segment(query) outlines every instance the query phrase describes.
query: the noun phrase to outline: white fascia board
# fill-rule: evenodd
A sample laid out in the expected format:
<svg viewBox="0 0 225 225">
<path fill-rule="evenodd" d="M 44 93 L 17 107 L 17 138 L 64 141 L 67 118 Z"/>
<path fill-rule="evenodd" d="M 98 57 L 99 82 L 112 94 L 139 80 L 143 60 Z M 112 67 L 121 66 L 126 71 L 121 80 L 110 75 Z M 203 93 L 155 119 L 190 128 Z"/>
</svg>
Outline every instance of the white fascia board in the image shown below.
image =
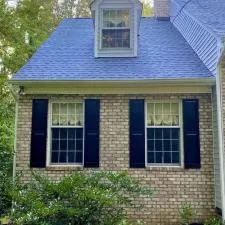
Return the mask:
<svg viewBox="0 0 225 225">
<path fill-rule="evenodd" d="M 185 86 L 190 85 L 199 86 L 211 86 L 216 84 L 216 78 L 212 77 L 213 78 L 195 79 L 163 79 L 141 80 L 97 80 L 99 81 L 93 80 L 41 80 L 10 80 L 9 83 L 13 85 L 35 85 L 33 86 L 40 85 L 46 85 L 53 86 L 58 84 L 65 85 L 81 85 L 104 86 L 104 85 L 108 86 L 121 85 L 121 86 L 126 85 L 133 85 L 137 86 L 146 85 L 152 86 L 150 85 L 162 85 L 169 86 L 173 85 L 174 86 L 179 85 Z"/>
</svg>

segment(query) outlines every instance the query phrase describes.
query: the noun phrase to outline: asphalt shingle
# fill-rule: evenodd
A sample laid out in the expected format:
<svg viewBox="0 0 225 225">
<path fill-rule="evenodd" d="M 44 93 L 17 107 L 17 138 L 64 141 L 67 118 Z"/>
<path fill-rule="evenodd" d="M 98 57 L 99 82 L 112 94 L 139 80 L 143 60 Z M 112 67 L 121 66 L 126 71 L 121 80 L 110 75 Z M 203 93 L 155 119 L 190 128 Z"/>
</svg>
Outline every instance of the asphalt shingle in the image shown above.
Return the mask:
<svg viewBox="0 0 225 225">
<path fill-rule="evenodd" d="M 181 35 L 169 21 L 159 21 L 154 18 L 142 18 L 140 27 L 139 46 L 138 57 L 132 58 L 94 58 L 94 31 L 92 19 L 67 19 L 62 22 L 56 30 L 42 46 L 37 51 L 26 65 L 18 71 L 12 80 L 140 80 L 163 79 L 184 79 L 207 78 L 212 77 L 212 73 L 207 69 L 203 63 Z"/>
</svg>

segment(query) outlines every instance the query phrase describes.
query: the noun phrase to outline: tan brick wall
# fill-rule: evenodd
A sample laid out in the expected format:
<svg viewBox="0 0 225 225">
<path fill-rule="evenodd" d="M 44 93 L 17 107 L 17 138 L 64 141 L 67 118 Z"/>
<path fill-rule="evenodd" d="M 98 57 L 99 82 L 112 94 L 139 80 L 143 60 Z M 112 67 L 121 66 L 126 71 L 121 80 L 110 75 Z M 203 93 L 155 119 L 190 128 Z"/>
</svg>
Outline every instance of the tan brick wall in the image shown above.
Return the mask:
<svg viewBox="0 0 225 225">
<path fill-rule="evenodd" d="M 100 122 L 100 164 L 102 170 L 127 171 L 131 176 L 136 178 L 144 185 L 154 188 L 156 191 L 151 199 L 136 199 L 143 202 L 145 206 L 140 210 L 129 208 L 128 213 L 130 218 L 146 220 L 146 224 L 153 225 L 172 225 L 180 224 L 178 210 L 182 203 L 190 203 L 194 208 L 196 212 L 196 218 L 199 222 L 214 213 L 213 168 L 212 123 L 212 114 L 211 95 L 207 94 L 189 96 L 181 95 L 165 96 L 167 95 L 148 95 L 138 96 L 138 98 L 144 98 L 149 101 L 154 100 L 179 100 L 183 98 L 199 98 L 200 102 L 200 127 L 201 149 L 201 161 L 202 167 L 200 170 L 194 169 L 186 170 L 182 168 L 157 168 L 135 169 L 129 169 L 129 151 L 128 106 L 128 100 L 136 96 L 128 95 L 120 95 L 94 96 L 101 99 Z M 29 159 L 31 128 L 31 118 L 32 100 L 33 96 L 23 96 L 19 102 L 18 128 L 17 157 L 16 164 L 17 172 L 22 171 L 24 172 L 23 180 L 26 181 L 30 179 L 29 164 Z M 58 179 L 68 173 L 68 168 L 48 168 L 45 170 L 41 169 L 45 174 L 54 179 Z M 80 100 L 86 97 L 92 98 L 93 96 L 76 96 L 78 95 L 62 96 L 46 96 L 50 99 L 73 100 Z M 35 98 L 43 98 L 43 96 L 35 96 Z"/>
<path fill-rule="evenodd" d="M 154 3 L 154 16 L 159 17 L 169 17 L 169 10 L 170 0 L 154 0 L 153 5 Z"/>
</svg>

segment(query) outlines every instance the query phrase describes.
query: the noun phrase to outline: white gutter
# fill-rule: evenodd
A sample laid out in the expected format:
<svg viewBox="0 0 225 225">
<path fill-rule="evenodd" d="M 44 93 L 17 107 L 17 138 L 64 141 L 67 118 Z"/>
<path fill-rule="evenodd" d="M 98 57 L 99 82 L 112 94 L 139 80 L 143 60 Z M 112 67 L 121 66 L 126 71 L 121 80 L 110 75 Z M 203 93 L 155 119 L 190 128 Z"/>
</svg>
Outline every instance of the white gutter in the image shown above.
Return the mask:
<svg viewBox="0 0 225 225">
<path fill-rule="evenodd" d="M 175 85 L 203 85 L 201 86 L 208 85 L 214 85 L 215 83 L 215 77 L 212 77 L 208 78 L 202 78 L 190 79 L 186 78 L 182 79 L 156 79 L 136 80 L 40 80 L 11 80 L 8 82 L 12 85 L 19 85 L 23 86 L 30 85 L 34 86 L 43 85 L 47 85 L 51 86 L 59 84 L 62 85 L 80 85 L 84 86 L 91 85 L 93 86 L 98 85 L 111 85 L 109 86 L 118 85 L 116 86 L 121 85 L 121 86 L 129 84 L 138 85 L 152 85 L 159 84 L 168 85 L 168 86 L 172 84 Z"/>
<path fill-rule="evenodd" d="M 224 114 L 223 111 L 222 94 L 221 69 L 221 67 L 222 59 L 225 58 L 225 51 L 224 53 L 225 47 L 225 43 L 224 41 L 223 46 L 221 46 L 221 53 L 217 67 L 217 73 L 216 80 L 217 86 L 216 91 L 217 89 L 217 106 L 218 126 L 218 131 L 219 135 L 218 136 L 219 146 L 220 166 L 220 175 L 221 187 L 221 191 L 222 217 L 223 221 L 225 221 L 225 171 L 224 144 L 224 129 L 223 118 Z"/>
</svg>

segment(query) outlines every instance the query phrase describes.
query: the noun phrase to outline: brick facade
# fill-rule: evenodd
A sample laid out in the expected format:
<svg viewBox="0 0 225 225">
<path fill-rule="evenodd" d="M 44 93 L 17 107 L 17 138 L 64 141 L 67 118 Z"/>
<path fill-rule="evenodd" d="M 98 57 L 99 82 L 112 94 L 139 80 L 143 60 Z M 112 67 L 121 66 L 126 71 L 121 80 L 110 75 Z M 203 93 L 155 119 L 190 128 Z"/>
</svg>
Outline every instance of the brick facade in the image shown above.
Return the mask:
<svg viewBox="0 0 225 225">
<path fill-rule="evenodd" d="M 154 0 L 154 16 L 159 17 L 169 17 L 169 8 L 170 0 Z"/>
<path fill-rule="evenodd" d="M 72 95 L 68 96 L 64 95 L 52 96 L 34 96 L 28 95 L 20 97 L 18 108 L 17 141 L 17 149 L 16 168 L 17 172 L 23 171 L 23 180 L 27 182 L 30 178 L 29 165 L 31 130 L 32 98 L 46 98 L 58 100 L 82 100 L 85 98 L 97 98 L 101 99 L 100 121 L 100 170 L 123 171 L 127 171 L 133 177 L 137 178 L 142 184 L 150 187 L 156 190 L 151 199 L 137 199 L 136 202 L 141 201 L 146 206 L 139 210 L 131 208 L 128 211 L 129 218 L 140 219 L 144 220 L 149 225 L 173 225 L 180 224 L 178 211 L 182 203 L 188 203 L 192 205 L 196 212 L 196 220 L 200 221 L 214 214 L 214 197 L 213 184 L 214 180 L 213 171 L 213 155 L 212 118 L 212 106 L 210 93 L 190 96 L 182 95 L 148 95 L 138 96 L 138 98 L 144 98 L 148 101 L 155 100 L 179 100 L 183 98 L 197 98 L 201 101 L 199 110 L 200 114 L 201 162 L 202 167 L 200 170 L 196 169 L 186 170 L 182 168 L 163 168 L 129 169 L 129 138 L 128 103 L 129 99 L 137 97 L 132 95 L 108 95 L 90 96 Z M 53 168 L 39 169 L 49 177 L 56 180 L 67 174 L 69 170 L 75 170 L 77 169 L 55 167 Z"/>
</svg>

